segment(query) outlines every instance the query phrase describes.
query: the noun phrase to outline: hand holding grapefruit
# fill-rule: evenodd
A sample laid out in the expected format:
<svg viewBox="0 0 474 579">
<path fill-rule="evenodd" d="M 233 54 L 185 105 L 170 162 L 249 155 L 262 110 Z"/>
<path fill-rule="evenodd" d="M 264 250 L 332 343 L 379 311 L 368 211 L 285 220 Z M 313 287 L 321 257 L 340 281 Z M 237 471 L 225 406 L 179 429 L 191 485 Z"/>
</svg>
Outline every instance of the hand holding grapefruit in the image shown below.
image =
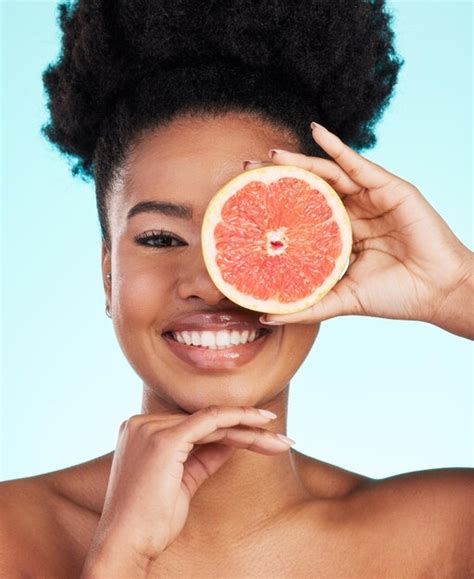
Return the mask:
<svg viewBox="0 0 474 579">
<path fill-rule="evenodd" d="M 352 251 L 348 268 L 344 275 L 325 296 L 304 311 L 283 316 L 272 316 L 266 321 L 278 323 L 314 323 L 342 315 L 363 315 L 395 319 L 418 320 L 431 323 L 459 335 L 474 338 L 473 318 L 465 313 L 474 309 L 474 254 L 453 233 L 447 224 L 416 187 L 354 151 L 333 133 L 316 124 L 312 135 L 318 144 L 333 160 L 280 150 L 270 155 L 273 165 L 284 167 L 291 165 L 313 172 L 329 183 L 339 195 L 350 219 L 353 237 Z"/>
<path fill-rule="evenodd" d="M 242 173 L 224 185 L 211 200 L 203 219 L 201 236 L 204 260 L 212 280 L 222 293 L 234 302 L 248 309 L 270 313 L 292 313 L 307 309 L 321 299 L 344 274 L 350 258 L 352 242 L 350 219 L 336 191 L 326 182 L 314 173 L 295 166 L 271 165 Z"/>
</svg>

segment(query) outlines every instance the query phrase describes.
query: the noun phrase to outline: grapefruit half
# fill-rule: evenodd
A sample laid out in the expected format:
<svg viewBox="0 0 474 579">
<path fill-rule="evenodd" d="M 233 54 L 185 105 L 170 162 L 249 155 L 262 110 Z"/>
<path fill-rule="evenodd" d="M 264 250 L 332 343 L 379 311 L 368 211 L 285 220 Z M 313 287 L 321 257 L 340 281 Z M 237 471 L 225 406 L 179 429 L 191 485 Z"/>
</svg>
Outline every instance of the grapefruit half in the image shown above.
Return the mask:
<svg viewBox="0 0 474 579">
<path fill-rule="evenodd" d="M 312 172 L 292 165 L 269 165 L 246 171 L 227 182 L 212 198 L 204 215 L 201 232 L 201 239 L 204 262 L 211 278 L 219 290 L 232 301 L 248 309 L 268 313 L 293 313 L 306 309 L 320 300 L 344 274 L 348 266 L 352 247 L 352 231 L 349 216 L 338 194 L 327 182 Z"/>
</svg>

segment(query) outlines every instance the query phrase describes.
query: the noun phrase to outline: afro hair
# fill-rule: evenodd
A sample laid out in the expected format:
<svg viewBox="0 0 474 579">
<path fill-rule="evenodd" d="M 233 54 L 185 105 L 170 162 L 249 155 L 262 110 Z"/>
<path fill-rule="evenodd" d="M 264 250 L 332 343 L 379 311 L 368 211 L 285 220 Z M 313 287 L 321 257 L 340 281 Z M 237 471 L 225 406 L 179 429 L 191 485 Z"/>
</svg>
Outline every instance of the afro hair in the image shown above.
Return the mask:
<svg viewBox="0 0 474 579">
<path fill-rule="evenodd" d="M 328 158 L 312 138 L 308 128 L 310 120 L 319 121 L 357 151 L 375 146 L 374 128 L 390 101 L 403 60 L 395 51 L 391 17 L 383 0 L 241 0 L 79 0 L 58 3 L 58 20 L 63 34 L 59 58 L 42 72 L 50 118 L 41 133 L 74 163 L 71 174 L 95 181 L 98 214 L 103 240 L 110 247 L 107 213 L 107 193 L 112 177 L 139 136 L 184 114 L 210 115 L 228 111 L 249 112 L 293 135 L 301 153 Z"/>
</svg>

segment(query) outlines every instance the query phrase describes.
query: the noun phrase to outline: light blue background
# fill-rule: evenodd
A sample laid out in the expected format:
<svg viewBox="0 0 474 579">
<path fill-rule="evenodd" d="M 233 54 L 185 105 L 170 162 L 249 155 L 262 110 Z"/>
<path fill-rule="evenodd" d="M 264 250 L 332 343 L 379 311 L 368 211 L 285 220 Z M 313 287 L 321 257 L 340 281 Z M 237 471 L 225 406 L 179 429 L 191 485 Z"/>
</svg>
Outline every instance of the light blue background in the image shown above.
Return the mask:
<svg viewBox="0 0 474 579">
<path fill-rule="evenodd" d="M 118 346 L 111 322 L 104 312 L 105 303 L 100 270 L 100 238 L 93 187 L 71 177 L 67 163 L 39 134 L 46 117 L 40 73 L 58 54 L 58 29 L 55 22 L 56 2 L 3 2 L 2 7 L 2 174 L 3 290 L 2 479 L 11 479 L 51 471 L 94 458 L 114 449 L 120 422 L 140 410 L 141 383 Z M 385 477 L 404 472 L 441 467 L 472 466 L 472 343 L 424 323 L 349 316 L 323 322 L 316 344 L 291 384 L 288 432 L 297 442 L 296 449 L 327 462 L 374 477 Z M 378 145 L 364 155 L 416 185 L 468 248 L 472 246 L 472 3 L 468 2 L 392 2 L 398 49 L 405 59 L 396 94 L 377 129 Z"/>
</svg>

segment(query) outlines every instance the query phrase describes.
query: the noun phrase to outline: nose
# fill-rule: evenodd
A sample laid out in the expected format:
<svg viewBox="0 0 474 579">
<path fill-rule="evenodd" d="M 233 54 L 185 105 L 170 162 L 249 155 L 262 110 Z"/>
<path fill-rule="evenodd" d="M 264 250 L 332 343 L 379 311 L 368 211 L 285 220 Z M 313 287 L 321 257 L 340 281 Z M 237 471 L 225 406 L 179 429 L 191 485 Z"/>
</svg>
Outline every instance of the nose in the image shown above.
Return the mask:
<svg viewBox="0 0 474 579">
<path fill-rule="evenodd" d="M 200 299 L 210 305 L 216 305 L 222 300 L 227 298 L 216 286 L 209 275 L 201 251 L 199 251 L 199 255 L 194 255 L 183 272 L 179 277 L 178 286 L 178 296 L 182 299 L 186 300 L 190 298 L 195 298 Z"/>
</svg>

